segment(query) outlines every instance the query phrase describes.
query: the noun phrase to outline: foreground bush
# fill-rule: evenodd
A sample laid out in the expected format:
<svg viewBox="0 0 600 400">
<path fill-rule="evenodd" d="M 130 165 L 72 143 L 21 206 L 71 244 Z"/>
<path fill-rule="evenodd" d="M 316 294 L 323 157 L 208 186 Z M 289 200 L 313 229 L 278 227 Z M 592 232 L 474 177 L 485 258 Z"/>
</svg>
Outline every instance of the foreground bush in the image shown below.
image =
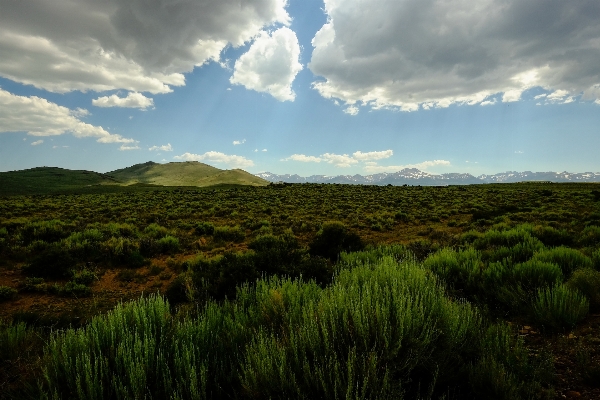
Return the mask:
<svg viewBox="0 0 600 400">
<path fill-rule="evenodd" d="M 554 287 L 539 290 L 537 296 L 532 306 L 533 316 L 541 326 L 554 330 L 559 330 L 570 329 L 587 316 L 589 309 L 589 302 L 586 297 L 579 292 L 571 289 L 565 285 L 555 285 Z"/>
<path fill-rule="evenodd" d="M 95 317 L 87 327 L 54 333 L 45 350 L 43 388 L 50 398 L 108 399 L 113 398 L 175 398 L 179 399 L 230 398 L 437 398 L 451 392 L 462 398 L 518 398 L 538 393 L 544 379 L 540 365 L 531 362 L 514 336 L 505 328 L 485 329 L 478 311 L 467 303 L 449 300 L 432 274 L 410 260 L 398 263 L 392 256 L 384 256 L 375 262 L 346 259 L 348 268 L 341 271 L 331 286 L 324 289 L 313 283 L 274 278 L 238 288 L 236 301 L 208 302 L 196 318 L 172 318 L 168 302 L 156 296 L 119 306 L 106 315 Z M 498 384 L 499 372 L 508 384 Z M 482 369 L 489 364 L 495 368 Z"/>
</svg>

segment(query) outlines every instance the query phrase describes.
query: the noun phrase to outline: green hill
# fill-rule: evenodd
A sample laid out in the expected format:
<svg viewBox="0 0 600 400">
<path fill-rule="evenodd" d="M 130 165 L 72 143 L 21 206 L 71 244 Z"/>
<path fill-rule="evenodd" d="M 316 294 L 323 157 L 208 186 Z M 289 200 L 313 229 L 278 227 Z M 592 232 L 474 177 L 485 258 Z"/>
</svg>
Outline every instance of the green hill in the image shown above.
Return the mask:
<svg viewBox="0 0 600 400">
<path fill-rule="evenodd" d="M 130 167 L 109 172 L 106 175 L 110 176 L 127 185 L 138 183 L 168 186 L 207 186 L 229 184 L 260 186 L 268 185 L 267 181 L 257 177 L 245 171 L 239 169 L 227 170 L 222 170 L 203 163 L 192 161 L 186 162 L 173 162 L 165 164 L 161 164 L 150 162 L 135 165 Z"/>
<path fill-rule="evenodd" d="M 79 170 L 71 170 L 54 167 L 39 167 L 20 171 L 0 172 L 0 195 L 35 194 L 47 194 L 78 191 L 86 192 L 90 191 L 121 190 L 128 188 L 147 188 L 152 185 L 163 186 L 191 186 L 202 187 L 218 185 L 241 185 L 266 186 L 268 182 L 240 169 L 223 170 L 198 162 L 177 162 L 165 164 L 159 164 L 152 162 L 147 162 L 104 174 L 91 171 Z"/>
<path fill-rule="evenodd" d="M 95 185 L 116 185 L 121 184 L 113 178 L 104 174 L 91 171 L 79 170 L 71 170 L 55 167 L 39 167 L 35 168 L 17 171 L 3 172 L 0 173 L 0 194 L 4 195 L 19 194 L 41 194 L 64 191 Z"/>
</svg>

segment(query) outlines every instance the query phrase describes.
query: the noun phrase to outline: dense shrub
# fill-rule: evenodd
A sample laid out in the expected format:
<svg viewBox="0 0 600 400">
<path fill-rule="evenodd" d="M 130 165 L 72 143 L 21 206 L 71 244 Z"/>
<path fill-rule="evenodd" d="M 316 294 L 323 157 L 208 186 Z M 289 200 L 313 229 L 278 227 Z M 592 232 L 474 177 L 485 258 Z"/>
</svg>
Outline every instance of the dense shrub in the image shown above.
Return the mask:
<svg viewBox="0 0 600 400">
<path fill-rule="evenodd" d="M 13 288 L 6 286 L 0 286 L 0 301 L 10 300 L 16 297 L 17 293 L 17 290 Z"/>
<path fill-rule="evenodd" d="M 215 229 L 214 225 L 212 223 L 206 222 L 200 222 L 196 225 L 195 229 L 195 233 L 199 235 L 211 235 L 214 233 Z"/>
<path fill-rule="evenodd" d="M 173 254 L 179 251 L 180 247 L 179 240 L 175 237 L 168 235 L 164 237 L 157 240 L 156 244 L 160 250 L 161 253 L 166 254 Z"/>
<path fill-rule="evenodd" d="M 245 236 L 245 231 L 241 227 L 237 226 L 229 227 L 231 226 L 224 226 L 220 227 L 216 227 L 214 231 L 213 236 L 215 240 L 225 241 L 240 242 L 244 240 Z"/>
<path fill-rule="evenodd" d="M 585 246 L 594 247 L 600 245 L 600 226 L 586 226 L 580 235 L 578 241 L 580 245 Z"/>
<path fill-rule="evenodd" d="M 51 243 L 59 241 L 69 235 L 69 225 L 59 220 L 50 220 L 48 221 L 30 222 L 24 225 L 20 230 L 20 237 L 26 245 L 36 240 L 39 240 Z"/>
<path fill-rule="evenodd" d="M 471 367 L 469 379 L 475 398 L 486 399 L 504 399 L 509 400 L 523 398 L 533 399 L 542 397 L 544 385 L 552 381 L 553 377 L 553 360 L 549 352 L 543 352 L 536 358 L 530 356 L 521 338 L 517 337 L 508 325 L 501 324 L 489 326 L 480 338 L 483 357 Z"/>
<path fill-rule="evenodd" d="M 70 275 L 72 268 L 75 266 L 76 262 L 68 251 L 62 247 L 58 242 L 47 247 L 32 258 L 31 262 L 23 267 L 23 272 L 27 275 L 35 277 L 52 278 L 62 278 Z"/>
<path fill-rule="evenodd" d="M 144 229 L 144 235 L 148 236 L 154 239 L 159 239 L 165 237 L 168 233 L 168 229 L 155 223 L 153 223 L 149 225 Z"/>
<path fill-rule="evenodd" d="M 447 248 L 445 248 L 430 256 L 424 260 L 423 266 L 435 273 L 453 288 L 465 290 L 471 294 L 475 294 L 481 283 L 481 277 L 483 266 L 480 252 L 471 248 L 459 251 L 455 251 Z"/>
<path fill-rule="evenodd" d="M 514 265 L 510 273 L 511 276 L 510 283 L 519 286 L 528 292 L 534 293 L 539 289 L 553 286 L 558 283 L 562 283 L 563 279 L 563 274 L 561 268 L 556 264 L 535 260 L 531 260 L 526 262 Z"/>
<path fill-rule="evenodd" d="M 590 305 L 590 309 L 593 311 L 600 311 L 600 272 L 595 270 L 585 268 L 574 271 L 571 277 L 566 284 L 570 289 L 576 290 L 583 294 L 588 298 Z"/>
<path fill-rule="evenodd" d="M 570 329 L 587 316 L 589 309 L 589 302 L 587 298 L 577 290 L 573 290 L 565 285 L 556 285 L 553 287 L 538 290 L 537 296 L 534 300 L 532 308 L 533 316 L 540 325 L 546 328 L 556 330 Z"/>
<path fill-rule="evenodd" d="M 577 250 L 565 247 L 556 247 L 558 248 L 546 249 L 535 254 L 534 259 L 537 260 L 557 264 L 562 270 L 564 276 L 568 279 L 575 270 L 579 268 L 593 268 L 592 260 Z"/>
<path fill-rule="evenodd" d="M 558 229 L 548 226 L 536 226 L 532 229 L 531 234 L 542 242 L 546 246 L 552 247 L 561 246 L 571 246 L 574 242 L 572 234 L 564 229 Z"/>
<path fill-rule="evenodd" d="M 340 253 L 345 252 L 358 251 L 364 249 L 364 244 L 359 236 L 355 233 L 349 231 L 343 223 L 339 222 L 330 222 L 324 224 L 320 231 L 318 232 L 309 245 L 309 251 L 311 255 L 320 256 L 328 259 L 332 261 L 337 261 Z"/>
</svg>

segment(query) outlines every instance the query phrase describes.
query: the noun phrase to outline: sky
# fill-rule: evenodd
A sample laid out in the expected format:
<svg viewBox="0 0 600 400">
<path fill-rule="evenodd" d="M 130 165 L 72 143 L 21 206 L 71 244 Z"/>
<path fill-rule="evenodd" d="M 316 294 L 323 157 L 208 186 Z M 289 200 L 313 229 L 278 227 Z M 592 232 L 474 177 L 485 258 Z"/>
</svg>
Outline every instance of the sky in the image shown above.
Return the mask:
<svg viewBox="0 0 600 400">
<path fill-rule="evenodd" d="M 149 161 L 160 162 L 200 161 L 223 169 L 238 168 L 254 173 L 346 175 L 394 172 L 410 166 L 431 173 L 467 172 L 475 175 L 514 171 L 600 172 L 600 2 L 594 0 L 77 0 L 0 0 L 0 172 L 45 166 L 106 172 Z"/>
</svg>

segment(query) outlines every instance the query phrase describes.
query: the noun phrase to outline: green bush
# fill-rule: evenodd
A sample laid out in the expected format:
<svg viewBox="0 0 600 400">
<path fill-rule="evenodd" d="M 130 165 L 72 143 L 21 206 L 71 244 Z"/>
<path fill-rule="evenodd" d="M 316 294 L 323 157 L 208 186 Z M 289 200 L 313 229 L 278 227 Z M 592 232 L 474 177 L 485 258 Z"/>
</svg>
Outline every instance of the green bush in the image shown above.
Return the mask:
<svg viewBox="0 0 600 400">
<path fill-rule="evenodd" d="M 600 226 L 586 226 L 580 235 L 578 241 L 581 246 L 594 247 L 600 245 Z"/>
<path fill-rule="evenodd" d="M 27 328 L 27 326 L 24 322 L 12 323 L 8 323 L 0 319 L 0 360 L 7 361 L 16 359 L 23 354 L 25 343 L 30 341 L 33 335 L 33 331 Z"/>
<path fill-rule="evenodd" d="M 206 222 L 200 222 L 196 225 L 195 229 L 195 233 L 199 235 L 211 235 L 214 233 L 215 229 L 214 225 L 212 223 Z"/>
<path fill-rule="evenodd" d="M 577 269 L 572 275 L 566 284 L 570 289 L 576 290 L 583 294 L 588 298 L 590 305 L 590 309 L 595 312 L 600 310 L 600 272 L 592 269 Z"/>
<path fill-rule="evenodd" d="M 39 240 L 51 243 L 59 241 L 69 235 L 68 226 L 67 224 L 59 220 L 51 220 L 47 221 L 31 222 L 24 225 L 20 230 L 20 236 L 26 245 L 36 240 Z"/>
<path fill-rule="evenodd" d="M 535 260 L 531 260 L 526 262 L 514 265 L 511 271 L 511 283 L 519 286 L 528 292 L 534 293 L 539 289 L 553 286 L 562 283 L 563 279 L 563 274 L 561 268 L 556 264 Z"/>
<path fill-rule="evenodd" d="M 323 257 L 328 259 L 333 262 L 337 261 L 341 252 L 345 252 L 358 251 L 363 249 L 365 245 L 361 239 L 356 233 L 349 231 L 343 223 L 339 222 L 329 222 L 324 224 L 320 230 L 309 244 L 309 251 L 311 255 Z"/>
<path fill-rule="evenodd" d="M 425 268 L 429 269 L 440 277 L 454 289 L 466 290 L 470 294 L 475 294 L 479 288 L 479 285 L 482 283 L 481 278 L 483 266 L 480 253 L 472 248 L 456 251 L 445 248 L 430 256 L 424 260 L 423 265 Z"/>
<path fill-rule="evenodd" d="M 61 287 L 57 286 L 56 290 L 58 295 L 69 297 L 86 297 L 91 296 L 92 292 L 90 288 L 83 284 L 78 283 L 74 281 L 68 281 L 65 285 Z"/>
<path fill-rule="evenodd" d="M 119 306 L 107 314 L 96 317 L 84 328 L 54 332 L 46 347 L 43 368 L 44 388 L 51 397 L 98 399 L 121 398 L 340 398 L 438 398 L 452 392 L 461 398 L 515 398 L 538 394 L 544 379 L 543 363 L 530 359 L 519 341 L 504 328 L 483 330 L 479 312 L 468 303 L 450 300 L 432 274 L 411 261 L 397 262 L 392 256 L 385 256 L 373 264 L 364 264 L 340 271 L 333 284 L 323 289 L 312 283 L 273 278 L 237 288 L 236 301 L 208 302 L 196 317 L 172 318 L 169 303 L 156 296 Z M 179 293 L 185 294 L 186 286 L 193 290 L 190 274 L 178 277 Z"/>
<path fill-rule="evenodd" d="M 165 237 L 168 233 L 168 229 L 155 223 L 153 223 L 149 225 L 144 229 L 144 234 L 154 239 L 159 239 Z"/>
<path fill-rule="evenodd" d="M 585 296 L 576 290 L 571 289 L 565 285 L 556 285 L 550 288 L 539 289 L 533 303 L 532 310 L 533 316 L 539 325 L 549 329 L 556 330 L 571 329 L 588 315 L 589 307 L 589 301 Z"/>
<path fill-rule="evenodd" d="M 73 272 L 72 280 L 77 284 L 85 285 L 89 285 L 98 280 L 98 277 L 95 272 L 92 271 L 86 268 L 76 272 Z"/>
<path fill-rule="evenodd" d="M 15 298 L 18 292 L 16 289 L 6 286 L 0 286 L 0 301 L 10 300 Z"/>
<path fill-rule="evenodd" d="M 574 243 L 573 236 L 570 232 L 563 229 L 558 229 L 548 226 L 535 226 L 532 230 L 532 235 L 538 239 L 546 246 L 552 247 L 561 246 L 570 246 Z"/>
<path fill-rule="evenodd" d="M 525 399 L 542 398 L 543 386 L 550 383 L 554 377 L 553 359 L 549 353 L 543 352 L 536 358 L 530 356 L 522 340 L 513 332 L 509 326 L 502 324 L 495 324 L 486 329 L 480 339 L 483 356 L 471 366 L 469 380 L 475 398 L 486 399 Z"/>
<path fill-rule="evenodd" d="M 564 276 L 567 280 L 575 270 L 581 268 L 592 268 L 593 266 L 592 260 L 577 250 L 565 247 L 556 247 L 558 248 L 546 249 L 535 254 L 534 259 L 539 261 L 557 264 L 562 270 Z"/>
<path fill-rule="evenodd" d="M 175 237 L 169 235 L 157 240 L 156 244 L 160 249 L 161 253 L 166 254 L 173 254 L 179 251 L 180 247 L 179 240 Z"/>
<path fill-rule="evenodd" d="M 223 226 L 221 227 L 216 227 L 213 234 L 214 239 L 220 241 L 225 241 L 240 242 L 245 239 L 245 231 L 241 227 L 237 226 L 229 227 L 231 226 Z"/>
</svg>

